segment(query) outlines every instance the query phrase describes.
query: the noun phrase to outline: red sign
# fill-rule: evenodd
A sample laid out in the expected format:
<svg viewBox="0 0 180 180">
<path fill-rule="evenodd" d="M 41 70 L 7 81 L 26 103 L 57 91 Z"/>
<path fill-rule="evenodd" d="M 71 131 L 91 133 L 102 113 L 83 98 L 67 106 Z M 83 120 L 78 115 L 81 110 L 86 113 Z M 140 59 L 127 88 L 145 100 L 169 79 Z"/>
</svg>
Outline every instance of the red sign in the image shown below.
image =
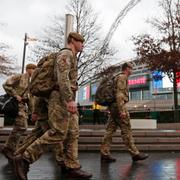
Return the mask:
<svg viewBox="0 0 180 180">
<path fill-rule="evenodd" d="M 177 87 L 180 87 L 180 72 L 176 72 L 176 79 Z"/>
<path fill-rule="evenodd" d="M 142 85 L 146 84 L 147 80 L 148 79 L 144 77 L 140 77 L 135 79 L 130 79 L 129 78 L 128 83 L 131 87 L 131 85 Z"/>
<path fill-rule="evenodd" d="M 89 100 L 90 96 L 90 86 L 88 85 L 84 87 L 83 90 L 83 100 Z"/>
</svg>

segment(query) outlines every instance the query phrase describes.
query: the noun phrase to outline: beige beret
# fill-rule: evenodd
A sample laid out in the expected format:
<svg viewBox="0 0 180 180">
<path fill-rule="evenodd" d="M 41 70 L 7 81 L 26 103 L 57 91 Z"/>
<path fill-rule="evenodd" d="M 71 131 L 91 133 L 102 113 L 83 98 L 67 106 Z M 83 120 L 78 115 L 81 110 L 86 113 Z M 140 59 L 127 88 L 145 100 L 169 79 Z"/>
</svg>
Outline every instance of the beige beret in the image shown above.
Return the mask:
<svg viewBox="0 0 180 180">
<path fill-rule="evenodd" d="M 76 32 L 70 32 L 68 36 L 68 38 L 73 38 L 77 41 L 84 42 L 85 40 L 83 36 Z"/>
<path fill-rule="evenodd" d="M 37 66 L 34 64 L 30 64 L 32 63 L 26 65 L 26 69 L 35 69 Z"/>
</svg>

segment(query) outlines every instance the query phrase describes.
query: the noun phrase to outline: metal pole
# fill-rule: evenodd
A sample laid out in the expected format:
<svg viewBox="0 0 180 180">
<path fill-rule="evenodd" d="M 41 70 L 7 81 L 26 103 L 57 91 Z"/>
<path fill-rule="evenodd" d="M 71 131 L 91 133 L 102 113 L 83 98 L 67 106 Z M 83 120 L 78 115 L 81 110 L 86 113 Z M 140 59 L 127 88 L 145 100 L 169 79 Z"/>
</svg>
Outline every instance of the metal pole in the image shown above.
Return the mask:
<svg viewBox="0 0 180 180">
<path fill-rule="evenodd" d="M 69 33 L 72 32 L 73 28 L 73 15 L 69 14 L 66 14 L 66 20 L 65 33 L 65 39 L 64 44 L 66 48 L 67 42 L 67 38 Z"/>
<path fill-rule="evenodd" d="M 27 41 L 27 33 L 25 33 L 24 43 L 23 54 L 22 67 L 22 75 L 24 72 L 25 59 L 26 49 L 26 45 L 28 44 Z"/>
</svg>

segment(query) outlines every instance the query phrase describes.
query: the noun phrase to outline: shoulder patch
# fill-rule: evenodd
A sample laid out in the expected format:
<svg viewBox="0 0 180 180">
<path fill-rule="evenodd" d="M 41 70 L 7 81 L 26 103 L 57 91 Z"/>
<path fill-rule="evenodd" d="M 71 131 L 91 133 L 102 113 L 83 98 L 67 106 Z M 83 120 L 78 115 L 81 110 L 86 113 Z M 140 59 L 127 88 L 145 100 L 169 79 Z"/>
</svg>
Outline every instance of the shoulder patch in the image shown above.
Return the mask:
<svg viewBox="0 0 180 180">
<path fill-rule="evenodd" d="M 64 66 L 69 66 L 70 64 L 70 59 L 68 55 L 66 54 L 60 54 L 57 59 L 57 63 L 61 66 L 63 67 Z"/>
<path fill-rule="evenodd" d="M 61 59 L 63 62 L 63 63 L 67 64 L 68 63 L 67 59 L 67 55 L 63 55 L 62 54 Z"/>
</svg>

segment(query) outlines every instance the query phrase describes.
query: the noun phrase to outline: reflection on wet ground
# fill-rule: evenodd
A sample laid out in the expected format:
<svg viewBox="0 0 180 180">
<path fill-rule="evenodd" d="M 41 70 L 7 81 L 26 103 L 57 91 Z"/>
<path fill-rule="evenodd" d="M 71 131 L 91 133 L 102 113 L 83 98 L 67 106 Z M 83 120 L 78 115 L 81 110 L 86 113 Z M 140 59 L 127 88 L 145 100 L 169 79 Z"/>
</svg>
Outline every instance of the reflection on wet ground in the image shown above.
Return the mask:
<svg viewBox="0 0 180 180">
<path fill-rule="evenodd" d="M 107 164 L 109 163 L 101 163 L 100 156 L 99 152 L 80 152 L 79 157 L 83 169 L 93 173 L 93 177 L 92 180 L 180 180 L 180 152 L 161 152 L 149 152 L 150 157 L 149 159 L 141 162 L 132 163 L 131 159 L 128 153 L 120 153 L 116 152 L 112 153 L 115 158 L 116 156 L 117 161 L 113 163 Z M 28 174 L 28 180 L 67 180 L 66 176 L 62 174 L 59 167 L 50 153 L 42 156 L 38 161 L 31 165 L 30 170 Z M 16 180 L 13 170 L 12 165 L 8 164 L 7 160 L 0 153 L 0 180 Z"/>
</svg>

